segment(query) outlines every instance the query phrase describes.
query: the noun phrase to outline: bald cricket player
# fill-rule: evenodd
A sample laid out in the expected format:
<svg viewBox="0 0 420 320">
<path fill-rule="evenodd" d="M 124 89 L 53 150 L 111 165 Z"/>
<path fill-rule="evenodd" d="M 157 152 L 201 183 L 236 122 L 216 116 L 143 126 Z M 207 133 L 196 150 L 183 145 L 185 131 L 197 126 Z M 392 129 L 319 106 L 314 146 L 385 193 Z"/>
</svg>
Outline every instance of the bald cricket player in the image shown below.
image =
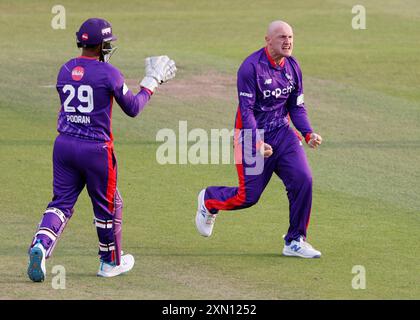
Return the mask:
<svg viewBox="0 0 420 320">
<path fill-rule="evenodd" d="M 176 67 L 174 61 L 165 56 L 150 57 L 145 59 L 146 75 L 140 83 L 139 91 L 136 95 L 129 90 L 120 71 L 108 62 L 115 49 L 111 43 L 117 39 L 113 34 L 111 24 L 103 19 L 91 18 L 84 22 L 76 34 L 77 46 L 83 50 L 81 55 L 66 62 L 58 72 L 56 88 L 61 102 L 61 106 L 58 116 L 57 129 L 59 133 L 55 140 L 53 152 L 53 196 L 44 213 L 29 249 L 29 262 L 27 272 L 30 279 L 35 282 L 43 282 L 46 276 L 46 259 L 50 257 L 62 232 L 73 214 L 74 206 L 81 191 L 86 187 L 93 206 L 94 220 L 99 241 L 99 254 L 100 262 L 97 276 L 112 277 L 131 271 L 134 264 L 134 257 L 130 254 L 122 254 L 122 210 L 123 202 L 117 187 L 117 163 L 114 151 L 112 128 L 112 111 L 114 99 L 128 116 L 135 117 L 142 111 L 159 85 L 175 77 Z"/>
<path fill-rule="evenodd" d="M 306 240 L 312 202 L 312 175 L 301 140 L 296 131 L 289 125 L 289 118 L 305 139 L 310 148 L 317 148 L 323 140 L 312 128 L 305 109 L 301 69 L 296 59 L 292 56 L 293 46 L 293 31 L 290 25 L 282 21 L 273 21 L 269 26 L 265 38 L 266 46 L 253 53 L 244 60 L 237 73 L 237 87 L 239 103 L 235 121 L 235 136 L 234 140 L 235 160 L 239 181 L 239 187 L 212 186 L 202 190 L 198 196 L 198 207 L 196 215 L 196 226 L 199 233 L 206 237 L 211 236 L 216 218 L 220 210 L 237 210 L 250 207 L 257 203 L 261 195 L 274 173 L 282 180 L 286 188 L 289 202 L 289 228 L 284 240 L 283 255 L 307 258 L 320 258 L 321 252 L 313 248 Z M 261 157 L 262 170 L 251 170 L 258 162 L 258 157 Z M 248 161 L 250 152 L 256 155 L 256 161 Z M 250 139 L 246 138 L 246 132 L 251 132 Z"/>
</svg>

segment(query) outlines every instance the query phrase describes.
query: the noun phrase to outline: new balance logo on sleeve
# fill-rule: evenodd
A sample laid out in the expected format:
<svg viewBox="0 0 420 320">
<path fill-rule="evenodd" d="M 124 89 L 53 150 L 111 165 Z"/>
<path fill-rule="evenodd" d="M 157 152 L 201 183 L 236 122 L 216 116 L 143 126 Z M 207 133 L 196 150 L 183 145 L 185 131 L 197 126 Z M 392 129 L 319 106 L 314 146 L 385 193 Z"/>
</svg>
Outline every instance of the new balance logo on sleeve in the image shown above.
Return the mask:
<svg viewBox="0 0 420 320">
<path fill-rule="evenodd" d="M 297 97 L 297 101 L 296 104 L 298 105 L 302 105 L 304 102 L 304 94 L 302 94 Z"/>
</svg>

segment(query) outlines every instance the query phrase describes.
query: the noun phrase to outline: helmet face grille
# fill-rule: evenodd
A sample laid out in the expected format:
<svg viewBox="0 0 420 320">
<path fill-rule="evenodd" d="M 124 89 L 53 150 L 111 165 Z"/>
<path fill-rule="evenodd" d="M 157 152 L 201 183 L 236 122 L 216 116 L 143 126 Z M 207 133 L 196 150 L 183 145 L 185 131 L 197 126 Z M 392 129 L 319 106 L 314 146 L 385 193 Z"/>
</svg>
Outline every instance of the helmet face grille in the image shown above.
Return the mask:
<svg viewBox="0 0 420 320">
<path fill-rule="evenodd" d="M 107 41 L 102 43 L 102 47 L 100 61 L 107 62 L 105 63 L 109 62 L 110 59 L 112 55 L 113 55 L 117 48 L 112 45 L 111 41 Z"/>
</svg>

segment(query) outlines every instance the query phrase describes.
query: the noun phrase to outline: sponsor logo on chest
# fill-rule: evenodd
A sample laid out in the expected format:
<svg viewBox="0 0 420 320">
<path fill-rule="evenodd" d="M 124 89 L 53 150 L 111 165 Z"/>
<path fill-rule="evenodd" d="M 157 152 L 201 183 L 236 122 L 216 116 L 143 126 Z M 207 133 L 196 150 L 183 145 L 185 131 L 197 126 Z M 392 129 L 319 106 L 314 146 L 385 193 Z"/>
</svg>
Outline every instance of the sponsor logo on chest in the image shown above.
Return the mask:
<svg viewBox="0 0 420 320">
<path fill-rule="evenodd" d="M 288 85 L 288 86 L 281 88 L 279 87 L 267 90 L 263 90 L 263 95 L 264 99 L 271 97 L 279 98 L 280 97 L 283 95 L 284 96 L 289 94 L 293 91 L 294 87 L 293 85 Z"/>
<path fill-rule="evenodd" d="M 271 97 L 278 98 L 286 96 L 290 94 L 295 88 L 292 76 L 285 70 L 284 71 L 277 73 L 275 78 L 270 77 L 271 74 L 266 74 L 267 78 L 264 77 L 260 83 L 264 83 L 262 85 L 260 84 L 263 96 L 263 100 Z"/>
</svg>

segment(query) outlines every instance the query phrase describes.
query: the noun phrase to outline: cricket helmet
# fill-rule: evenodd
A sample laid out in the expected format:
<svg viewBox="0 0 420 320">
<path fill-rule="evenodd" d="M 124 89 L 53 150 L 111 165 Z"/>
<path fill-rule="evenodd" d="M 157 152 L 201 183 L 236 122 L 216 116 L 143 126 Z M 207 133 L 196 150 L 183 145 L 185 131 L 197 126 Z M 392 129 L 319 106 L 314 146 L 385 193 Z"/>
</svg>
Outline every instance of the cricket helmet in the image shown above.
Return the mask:
<svg viewBox="0 0 420 320">
<path fill-rule="evenodd" d="M 90 18 L 83 23 L 80 27 L 79 31 L 76 32 L 77 46 L 80 48 L 95 47 L 93 46 L 101 45 L 102 50 L 101 51 L 102 53 L 101 60 L 107 62 L 114 51 L 115 51 L 116 47 L 112 48 L 111 42 L 118 39 L 113 35 L 112 31 L 112 27 L 110 23 L 104 19 L 96 18 Z"/>
</svg>

